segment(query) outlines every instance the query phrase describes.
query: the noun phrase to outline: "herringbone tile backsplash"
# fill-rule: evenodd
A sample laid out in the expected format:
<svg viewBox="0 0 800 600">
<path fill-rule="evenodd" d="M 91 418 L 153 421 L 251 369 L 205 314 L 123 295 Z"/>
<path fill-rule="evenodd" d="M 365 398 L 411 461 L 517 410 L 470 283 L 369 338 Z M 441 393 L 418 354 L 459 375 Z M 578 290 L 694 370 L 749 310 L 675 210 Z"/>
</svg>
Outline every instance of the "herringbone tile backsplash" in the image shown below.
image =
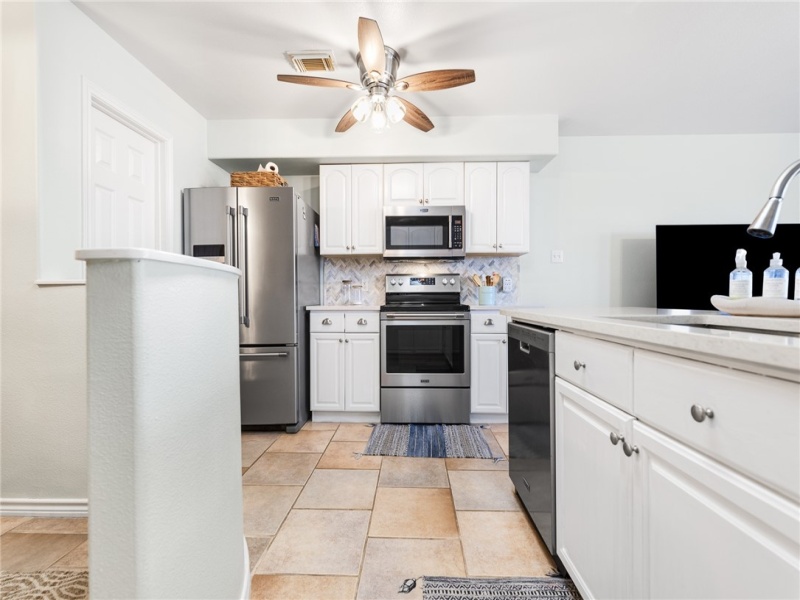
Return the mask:
<svg viewBox="0 0 800 600">
<path fill-rule="evenodd" d="M 471 257 L 461 261 L 448 261 L 425 263 L 386 261 L 379 257 L 325 257 L 323 261 L 324 277 L 324 305 L 345 305 L 347 301 L 342 292 L 342 280 L 349 279 L 354 283 L 364 284 L 363 297 L 363 305 L 380 305 L 385 303 L 385 275 L 390 274 L 402 274 L 429 275 L 447 273 L 458 274 L 461 278 L 462 291 L 461 302 L 472 305 L 478 305 L 478 289 L 470 278 L 473 273 L 483 277 L 496 272 L 503 276 L 511 276 L 515 284 L 513 292 L 503 292 L 500 285 L 496 298 L 496 305 L 512 305 L 516 304 L 519 275 L 519 259 L 515 257 Z"/>
</svg>

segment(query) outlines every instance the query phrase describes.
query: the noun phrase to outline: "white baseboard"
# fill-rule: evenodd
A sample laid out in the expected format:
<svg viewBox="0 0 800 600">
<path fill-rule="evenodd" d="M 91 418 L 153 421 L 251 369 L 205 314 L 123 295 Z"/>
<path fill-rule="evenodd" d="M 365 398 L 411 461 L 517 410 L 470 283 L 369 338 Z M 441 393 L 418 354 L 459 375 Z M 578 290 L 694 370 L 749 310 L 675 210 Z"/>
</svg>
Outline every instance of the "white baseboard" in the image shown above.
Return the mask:
<svg viewBox="0 0 800 600">
<path fill-rule="evenodd" d="M 50 517 L 88 517 L 88 499 L 36 499 L 14 498 L 0 498 L 0 515 L 7 516 Z"/>
<path fill-rule="evenodd" d="M 508 413 L 471 413 L 470 420 L 471 424 L 502 424 L 508 422 Z"/>
<path fill-rule="evenodd" d="M 380 423 L 380 412 L 358 412 L 336 411 L 313 411 L 311 420 L 314 422 L 337 423 Z"/>
</svg>

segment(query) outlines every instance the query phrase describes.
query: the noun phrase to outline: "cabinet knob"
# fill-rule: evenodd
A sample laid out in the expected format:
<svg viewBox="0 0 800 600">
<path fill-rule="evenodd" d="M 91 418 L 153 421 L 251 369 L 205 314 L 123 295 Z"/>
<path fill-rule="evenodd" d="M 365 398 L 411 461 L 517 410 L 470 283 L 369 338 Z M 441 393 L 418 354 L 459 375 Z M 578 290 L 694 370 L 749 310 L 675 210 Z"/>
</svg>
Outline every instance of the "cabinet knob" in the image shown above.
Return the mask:
<svg viewBox="0 0 800 600">
<path fill-rule="evenodd" d="M 357 248 L 354 246 L 352 246 L 351 249 L 354 250 Z"/>
<path fill-rule="evenodd" d="M 578 371 L 582 368 L 586 368 L 586 364 L 578 361 L 579 360 L 575 360 L 573 364 L 574 370 Z"/>
<path fill-rule="evenodd" d="M 634 445 L 630 445 L 626 442 L 623 442 L 623 451 L 626 456 L 629 457 L 636 453 L 638 454 L 639 452 L 638 446 Z"/>
<path fill-rule="evenodd" d="M 504 338 L 502 341 L 502 344 L 506 344 L 507 342 Z"/>
<path fill-rule="evenodd" d="M 420 204 L 424 204 L 424 199 L 420 199 L 419 202 Z"/>
<path fill-rule="evenodd" d="M 341 338 L 338 340 L 340 344 L 341 342 L 342 344 L 343 340 Z"/>
<path fill-rule="evenodd" d="M 703 407 L 703 406 L 695 404 L 696 405 L 692 405 L 690 412 L 694 420 L 699 423 L 704 421 L 707 417 L 710 419 L 714 417 L 714 413 L 712 409 Z"/>
<path fill-rule="evenodd" d="M 490 318 L 488 318 L 484 323 L 485 326 L 493 326 L 494 324 L 492 319 Z"/>
<path fill-rule="evenodd" d="M 619 442 L 624 442 L 624 436 L 620 435 L 615 432 L 610 432 L 610 435 L 609 435 L 611 443 L 616 446 Z"/>
<path fill-rule="evenodd" d="M 324 318 L 322 321 L 322 325 L 332 325 L 332 322 L 330 318 Z"/>
<path fill-rule="evenodd" d="M 492 244 L 493 249 L 494 248 L 497 248 L 497 245 L 496 244 Z"/>
<path fill-rule="evenodd" d="M 345 339 L 345 343 L 349 343 L 349 339 Z"/>
<path fill-rule="evenodd" d="M 347 247 L 346 245 L 346 249 L 349 250 L 352 248 L 348 245 Z"/>
<path fill-rule="evenodd" d="M 357 322 L 358 325 L 367 325 L 367 320 L 363 318 L 359 318 L 359 319 Z"/>
<path fill-rule="evenodd" d="M 501 248 L 502 250 L 503 246 L 502 244 L 501 244 L 499 244 L 499 248 Z"/>
</svg>

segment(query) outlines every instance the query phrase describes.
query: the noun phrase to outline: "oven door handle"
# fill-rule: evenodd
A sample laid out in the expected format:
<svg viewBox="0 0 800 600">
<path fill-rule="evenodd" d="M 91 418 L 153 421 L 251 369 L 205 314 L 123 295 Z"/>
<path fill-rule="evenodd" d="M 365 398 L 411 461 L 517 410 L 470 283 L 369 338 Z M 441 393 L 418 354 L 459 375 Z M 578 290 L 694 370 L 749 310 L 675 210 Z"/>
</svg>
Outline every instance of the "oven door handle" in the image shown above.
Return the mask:
<svg viewBox="0 0 800 600">
<path fill-rule="evenodd" d="M 401 320 L 432 320 L 455 319 L 463 320 L 467 318 L 466 313 L 441 313 L 437 314 L 419 313 L 385 313 L 385 317 L 388 319 Z"/>
</svg>

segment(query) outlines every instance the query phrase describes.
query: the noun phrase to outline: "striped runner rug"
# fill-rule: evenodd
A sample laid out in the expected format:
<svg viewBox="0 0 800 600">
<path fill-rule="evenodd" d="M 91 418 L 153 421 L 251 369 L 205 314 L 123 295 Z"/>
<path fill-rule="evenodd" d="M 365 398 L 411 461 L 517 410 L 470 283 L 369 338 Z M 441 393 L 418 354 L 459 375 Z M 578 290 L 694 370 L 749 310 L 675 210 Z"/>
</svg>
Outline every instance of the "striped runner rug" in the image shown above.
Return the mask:
<svg viewBox="0 0 800 600">
<path fill-rule="evenodd" d="M 475 458 L 494 459 L 503 458 L 494 456 L 479 426 L 469 425 L 457 425 L 391 424 L 380 424 L 375 426 L 363 454 L 368 455 L 449 458 Z"/>
<path fill-rule="evenodd" d="M 571 580 L 557 577 L 474 578 L 442 577 L 422 577 L 422 600 L 581 600 L 581 596 Z M 406 580 L 401 588 L 401 593 L 408 593 L 416 584 L 416 580 Z"/>
</svg>

